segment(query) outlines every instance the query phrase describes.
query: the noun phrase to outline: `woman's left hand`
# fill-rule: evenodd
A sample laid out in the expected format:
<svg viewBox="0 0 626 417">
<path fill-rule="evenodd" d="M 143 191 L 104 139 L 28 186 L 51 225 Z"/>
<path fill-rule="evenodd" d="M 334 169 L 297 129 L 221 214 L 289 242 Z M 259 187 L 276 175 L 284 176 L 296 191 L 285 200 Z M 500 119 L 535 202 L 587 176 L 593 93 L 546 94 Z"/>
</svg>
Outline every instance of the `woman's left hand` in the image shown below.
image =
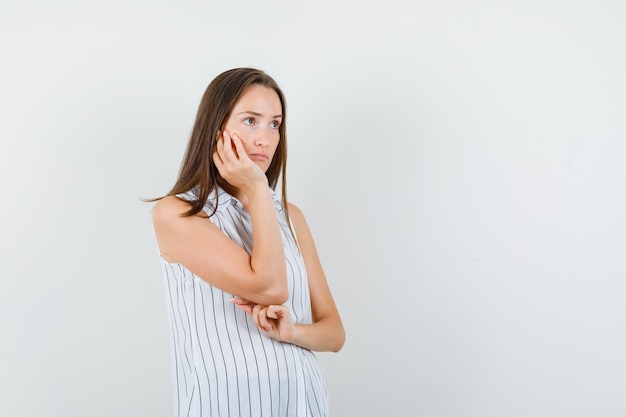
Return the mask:
<svg viewBox="0 0 626 417">
<path fill-rule="evenodd" d="M 288 307 L 283 305 L 273 305 L 265 306 L 260 304 L 256 304 L 248 300 L 241 298 L 235 298 L 230 300 L 238 307 L 247 313 L 251 315 L 256 326 L 268 336 L 282 342 L 293 343 L 296 336 L 296 326 L 292 318 Z"/>
</svg>

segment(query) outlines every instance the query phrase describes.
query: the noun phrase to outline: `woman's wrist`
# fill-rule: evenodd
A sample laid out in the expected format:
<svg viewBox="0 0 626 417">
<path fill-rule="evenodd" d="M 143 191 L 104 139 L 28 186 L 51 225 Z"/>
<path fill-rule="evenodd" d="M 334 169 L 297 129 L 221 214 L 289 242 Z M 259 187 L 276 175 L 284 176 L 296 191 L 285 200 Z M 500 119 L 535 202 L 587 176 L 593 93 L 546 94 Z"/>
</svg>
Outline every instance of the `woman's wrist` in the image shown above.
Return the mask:
<svg viewBox="0 0 626 417">
<path fill-rule="evenodd" d="M 291 336 L 289 341 L 285 341 L 288 343 L 293 344 L 298 346 L 302 346 L 298 343 L 300 341 L 301 337 L 301 328 L 302 324 L 294 324 L 293 327 Z"/>
<path fill-rule="evenodd" d="M 258 203 L 262 203 L 271 200 L 271 195 L 269 185 L 266 183 L 264 184 L 260 182 L 252 186 L 248 187 L 244 190 L 241 190 L 245 196 L 245 204 L 242 200 L 242 202 L 247 209 L 254 206 Z"/>
<path fill-rule="evenodd" d="M 266 180 L 264 181 L 258 181 L 246 188 L 244 192 L 248 198 L 257 198 L 261 197 L 262 198 L 269 194 L 270 188 Z"/>
</svg>

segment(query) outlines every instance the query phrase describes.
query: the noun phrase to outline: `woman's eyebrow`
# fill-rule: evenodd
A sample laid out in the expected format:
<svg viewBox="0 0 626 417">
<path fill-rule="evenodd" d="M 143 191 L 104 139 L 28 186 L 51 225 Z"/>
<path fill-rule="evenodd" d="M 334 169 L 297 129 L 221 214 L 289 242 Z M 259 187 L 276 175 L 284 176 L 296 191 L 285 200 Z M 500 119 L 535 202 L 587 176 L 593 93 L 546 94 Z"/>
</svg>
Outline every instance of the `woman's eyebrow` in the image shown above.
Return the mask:
<svg viewBox="0 0 626 417">
<path fill-rule="evenodd" d="M 241 111 L 243 112 L 239 112 L 238 115 L 247 114 L 252 115 L 257 117 L 261 117 L 264 115 L 262 114 L 257 112 L 251 111 Z M 273 116 L 273 118 L 283 118 L 283 116 L 284 115 L 281 114 Z"/>
</svg>

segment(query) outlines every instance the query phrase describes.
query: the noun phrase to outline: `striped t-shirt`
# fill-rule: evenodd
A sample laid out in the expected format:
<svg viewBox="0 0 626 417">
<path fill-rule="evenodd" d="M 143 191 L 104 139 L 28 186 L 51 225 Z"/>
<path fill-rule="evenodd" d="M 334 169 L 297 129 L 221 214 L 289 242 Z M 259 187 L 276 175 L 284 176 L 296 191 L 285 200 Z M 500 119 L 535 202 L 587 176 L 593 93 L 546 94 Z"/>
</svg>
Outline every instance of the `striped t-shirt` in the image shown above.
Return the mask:
<svg viewBox="0 0 626 417">
<path fill-rule="evenodd" d="M 256 326 L 249 315 L 229 301 L 237 295 L 226 293 L 196 276 L 182 265 L 162 260 L 171 330 L 173 365 L 175 416 L 283 417 L 328 416 L 328 393 L 317 359 L 312 351 L 267 337 Z M 289 289 L 288 306 L 295 322 L 307 324 L 312 322 L 310 297 L 306 272 L 301 254 L 292 236 L 284 214 L 284 208 L 276 193 L 272 191 L 284 243 Z M 217 212 L 209 219 L 229 237 L 249 253 L 252 249 L 252 230 L 250 216 L 236 198 L 219 188 L 211 193 L 204 208 L 208 214 L 213 213 L 216 192 L 219 196 Z"/>
</svg>

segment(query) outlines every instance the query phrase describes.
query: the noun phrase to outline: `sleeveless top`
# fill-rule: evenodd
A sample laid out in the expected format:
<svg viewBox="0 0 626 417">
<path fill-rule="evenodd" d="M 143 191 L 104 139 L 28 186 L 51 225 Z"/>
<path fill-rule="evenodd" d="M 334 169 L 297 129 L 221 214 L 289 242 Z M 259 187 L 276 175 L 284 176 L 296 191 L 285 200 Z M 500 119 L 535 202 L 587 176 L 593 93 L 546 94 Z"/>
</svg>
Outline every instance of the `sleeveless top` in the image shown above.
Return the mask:
<svg viewBox="0 0 626 417">
<path fill-rule="evenodd" d="M 230 300 L 237 295 L 222 291 L 195 275 L 179 263 L 170 263 L 161 258 L 165 282 L 171 334 L 175 416 L 282 417 L 328 416 L 328 391 L 317 359 L 312 351 L 270 338 L 257 328 L 250 315 L 236 307 Z M 292 317 L 296 323 L 308 324 L 312 322 L 311 304 L 306 271 L 301 253 L 291 234 L 281 202 L 276 193 L 272 191 L 283 240 L 288 276 L 289 298 L 285 305 L 289 307 Z M 213 211 L 216 193 L 219 197 L 217 211 L 209 219 L 229 237 L 250 254 L 252 249 L 252 230 L 250 217 L 240 202 L 221 188 L 217 188 L 208 197 L 204 210 L 210 215 Z M 195 198 L 191 191 L 179 197 L 189 199 Z"/>
</svg>

